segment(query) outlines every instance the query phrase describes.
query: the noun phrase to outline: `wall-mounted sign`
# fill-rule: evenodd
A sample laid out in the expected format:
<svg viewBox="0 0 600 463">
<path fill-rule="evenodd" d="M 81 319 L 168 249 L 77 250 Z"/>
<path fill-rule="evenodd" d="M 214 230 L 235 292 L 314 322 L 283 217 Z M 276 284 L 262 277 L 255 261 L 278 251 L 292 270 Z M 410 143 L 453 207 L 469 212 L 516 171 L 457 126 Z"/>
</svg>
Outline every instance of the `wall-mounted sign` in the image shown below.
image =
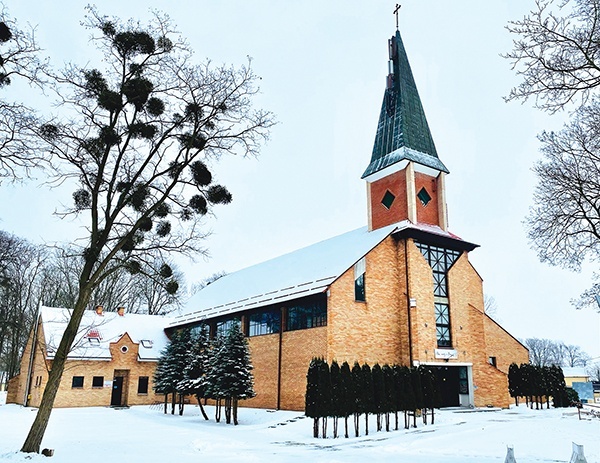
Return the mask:
<svg viewBox="0 0 600 463">
<path fill-rule="evenodd" d="M 458 359 L 458 354 L 457 350 L 453 349 L 435 349 L 435 353 L 434 354 L 436 359 Z"/>
<path fill-rule="evenodd" d="M 112 386 L 112 381 L 110 380 L 105 380 L 104 383 L 104 387 L 107 388 L 111 388 Z"/>
</svg>

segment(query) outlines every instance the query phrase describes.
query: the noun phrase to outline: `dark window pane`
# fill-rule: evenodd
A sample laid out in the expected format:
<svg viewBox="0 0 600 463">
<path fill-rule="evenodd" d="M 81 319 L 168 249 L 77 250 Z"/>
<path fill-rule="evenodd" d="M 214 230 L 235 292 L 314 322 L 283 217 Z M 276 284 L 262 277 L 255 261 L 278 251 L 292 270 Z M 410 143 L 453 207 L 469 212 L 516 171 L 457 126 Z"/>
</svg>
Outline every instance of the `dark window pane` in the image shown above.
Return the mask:
<svg viewBox="0 0 600 463">
<path fill-rule="evenodd" d="M 430 202 L 432 198 L 431 197 L 425 188 L 423 186 L 417 195 L 417 196 L 423 205 L 424 206 L 425 206 Z"/>
<path fill-rule="evenodd" d="M 382 205 L 388 209 L 390 209 L 395 199 L 395 197 L 388 189 L 381 201 Z"/>
<path fill-rule="evenodd" d="M 72 388 L 83 388 L 84 382 L 84 377 L 82 376 L 73 376 L 72 379 Z"/>
<path fill-rule="evenodd" d="M 102 376 L 94 376 L 92 382 L 92 387 L 103 387 L 104 383 L 104 377 Z"/>
<path fill-rule="evenodd" d="M 304 304 L 288 308 L 286 330 L 288 331 L 297 330 L 322 326 L 326 326 L 327 322 L 327 318 L 326 301 L 324 301 L 302 303 Z"/>
<path fill-rule="evenodd" d="M 249 327 L 248 336 L 254 336 L 268 334 L 279 333 L 280 329 L 281 321 L 280 309 L 268 309 L 263 311 L 252 314 L 249 317 Z"/>
<path fill-rule="evenodd" d="M 147 394 L 148 392 L 149 377 L 141 376 L 143 377 L 139 377 L 138 384 L 138 394 Z"/>
<path fill-rule="evenodd" d="M 363 302 L 366 301 L 365 284 L 365 275 L 363 272 L 355 281 L 355 300 Z"/>
</svg>

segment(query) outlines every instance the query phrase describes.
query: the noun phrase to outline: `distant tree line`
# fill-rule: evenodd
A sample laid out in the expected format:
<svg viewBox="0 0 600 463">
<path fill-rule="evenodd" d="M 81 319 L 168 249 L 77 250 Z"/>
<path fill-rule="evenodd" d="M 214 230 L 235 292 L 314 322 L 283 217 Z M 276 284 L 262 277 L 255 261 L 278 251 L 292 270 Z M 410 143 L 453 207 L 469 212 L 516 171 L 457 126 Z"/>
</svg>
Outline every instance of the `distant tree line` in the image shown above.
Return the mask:
<svg viewBox="0 0 600 463">
<path fill-rule="evenodd" d="M 18 373 L 22 353 L 37 315 L 39 304 L 54 307 L 72 308 L 76 300 L 78 284 L 78 269 L 83 263 L 81 257 L 68 250 L 36 245 L 22 238 L 0 230 L 0 385 Z M 101 305 L 108 311 L 114 311 L 121 306 L 126 307 L 128 312 L 160 315 L 168 313 L 179 308 L 185 291 L 180 290 L 184 278 L 174 265 L 154 263 L 155 271 L 150 274 L 140 271 L 120 269 L 109 276 L 93 291 L 90 307 Z"/>
<path fill-rule="evenodd" d="M 592 358 L 578 346 L 572 344 L 568 345 L 563 342 L 540 338 L 527 338 L 522 342 L 529 349 L 529 359 L 531 364 L 538 366 L 544 366 L 557 365 L 563 367 L 587 367 Z"/>
<path fill-rule="evenodd" d="M 154 387 L 156 392 L 165 394 L 164 413 L 167 413 L 168 396 L 171 395 L 171 414 L 175 413 L 176 404 L 179 403 L 179 415 L 183 414 L 185 396 L 192 395 L 196 397 L 202 414 L 205 420 L 209 419 L 202 404 L 208 399 L 215 400 L 215 421 L 220 422 L 222 411 L 224 407 L 226 424 L 238 424 L 238 401 L 254 397 L 252 367 L 247 341 L 241 330 L 239 322 L 235 322 L 225 334 L 209 339 L 208 327 L 204 325 L 194 330 L 184 329 L 176 331 L 172 334 L 170 342 L 161 354 L 154 376 Z"/>
<path fill-rule="evenodd" d="M 395 416 L 395 430 L 399 430 L 399 413 L 404 413 L 404 428 L 408 429 L 410 425 L 410 417 L 413 416 L 413 428 L 417 425 L 416 417 L 421 409 L 423 421 L 427 425 L 427 415 L 431 411 L 431 423 L 434 424 L 434 410 L 441 402 L 441 397 L 436 386 L 436 377 L 432 370 L 423 366 L 410 368 L 405 366 L 376 364 L 372 367 L 365 363 L 361 365 L 356 361 L 351 369 L 347 362 L 343 362 L 341 366 L 334 360 L 330 365 L 322 358 L 314 358 L 310 363 L 307 374 L 307 387 L 305 399 L 305 412 L 307 417 L 313 418 L 313 437 L 318 438 L 320 430 L 323 438 L 327 436 L 328 419 L 333 418 L 333 438 L 338 437 L 338 422 L 340 417 L 344 419 L 345 438 L 349 437 L 348 424 L 349 417 L 353 417 L 355 437 L 359 437 L 361 416 L 364 416 L 366 436 L 369 432 L 369 415 L 376 415 L 377 431 L 382 431 L 384 422 L 386 431 L 390 431 L 390 414 Z"/>
<path fill-rule="evenodd" d="M 536 410 L 543 406 L 543 402 L 545 402 L 548 409 L 550 405 L 550 397 L 552 397 L 554 407 L 568 407 L 573 402 L 578 400 L 577 392 L 571 389 L 566 387 L 563 371 L 560 367 L 555 365 L 549 366 L 541 366 L 529 364 L 523 364 L 519 365 L 512 363 L 509 368 L 508 374 L 509 392 L 514 399 L 517 406 L 519 397 L 525 397 L 526 402 L 529 407 L 533 408 L 535 402 Z"/>
</svg>

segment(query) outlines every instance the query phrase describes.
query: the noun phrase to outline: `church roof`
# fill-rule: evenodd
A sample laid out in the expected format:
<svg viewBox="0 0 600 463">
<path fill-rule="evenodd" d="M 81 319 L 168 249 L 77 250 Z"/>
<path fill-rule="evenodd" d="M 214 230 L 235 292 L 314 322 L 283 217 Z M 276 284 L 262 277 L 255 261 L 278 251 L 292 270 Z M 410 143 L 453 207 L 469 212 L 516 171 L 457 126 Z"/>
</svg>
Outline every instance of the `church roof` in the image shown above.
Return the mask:
<svg viewBox="0 0 600 463">
<path fill-rule="evenodd" d="M 127 314 L 120 316 L 114 312 L 105 312 L 101 316 L 91 309 L 84 312 L 77 336 L 68 355 L 68 359 L 99 360 L 111 361 L 110 344 L 116 342 L 127 332 L 132 341 L 139 344 L 139 361 L 153 361 L 158 360 L 160 353 L 168 343 L 168 339 L 163 330 L 169 319 L 163 316 L 139 314 Z M 63 308 L 42 307 L 40 311 L 48 358 L 53 359 L 71 316 L 72 310 Z"/>
<path fill-rule="evenodd" d="M 447 169 L 439 159 L 431 134 L 399 31 L 395 35 L 390 41 L 390 57 L 393 70 L 388 77 L 388 85 L 384 96 L 370 164 L 362 175 L 362 179 L 402 160 L 408 160 L 447 173 Z"/>
<path fill-rule="evenodd" d="M 369 232 L 366 227 L 360 228 L 230 274 L 220 278 L 207 286 L 190 298 L 181 316 L 173 317 L 170 327 L 180 326 L 200 321 L 204 319 L 230 315 L 235 313 L 325 292 L 332 283 L 370 251 L 391 234 L 397 233 L 402 234 L 410 231 L 422 233 L 432 237 L 444 238 L 455 243 L 462 243 L 466 250 L 468 243 L 434 225 L 414 224 L 406 220 L 401 222 Z"/>
</svg>

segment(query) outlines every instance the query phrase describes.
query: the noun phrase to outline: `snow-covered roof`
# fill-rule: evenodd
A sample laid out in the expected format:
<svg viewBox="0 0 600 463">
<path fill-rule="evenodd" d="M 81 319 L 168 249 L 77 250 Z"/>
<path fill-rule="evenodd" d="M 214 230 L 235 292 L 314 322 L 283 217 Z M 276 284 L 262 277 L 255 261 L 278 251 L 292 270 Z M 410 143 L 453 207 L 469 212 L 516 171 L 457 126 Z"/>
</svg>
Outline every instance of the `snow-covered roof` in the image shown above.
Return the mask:
<svg viewBox="0 0 600 463">
<path fill-rule="evenodd" d="M 562 367 L 563 375 L 566 377 L 587 377 L 591 376 L 585 371 L 587 370 L 583 367 Z"/>
<path fill-rule="evenodd" d="M 407 220 L 369 232 L 365 227 L 340 235 L 222 277 L 207 286 L 190 298 L 182 314 L 172 319 L 170 326 L 179 326 L 210 318 L 217 317 L 324 292 L 340 276 L 388 236 L 393 233 L 409 229 L 416 230 L 445 237 L 454 240 L 461 240 L 457 236 L 447 232 L 434 225 L 413 224 Z"/>
<path fill-rule="evenodd" d="M 77 336 L 68 357 L 70 359 L 105 360 L 111 360 L 110 344 L 118 341 L 126 332 L 134 343 L 139 343 L 139 360 L 146 361 L 157 360 L 162 350 L 168 344 L 168 339 L 164 332 L 164 328 L 168 324 L 169 318 L 155 315 L 133 314 L 127 313 L 121 316 L 114 312 L 104 312 L 101 316 L 92 310 L 86 310 L 83 316 Z M 48 358 L 53 358 L 71 316 L 72 310 L 63 308 L 41 307 L 41 315 Z"/>
</svg>

